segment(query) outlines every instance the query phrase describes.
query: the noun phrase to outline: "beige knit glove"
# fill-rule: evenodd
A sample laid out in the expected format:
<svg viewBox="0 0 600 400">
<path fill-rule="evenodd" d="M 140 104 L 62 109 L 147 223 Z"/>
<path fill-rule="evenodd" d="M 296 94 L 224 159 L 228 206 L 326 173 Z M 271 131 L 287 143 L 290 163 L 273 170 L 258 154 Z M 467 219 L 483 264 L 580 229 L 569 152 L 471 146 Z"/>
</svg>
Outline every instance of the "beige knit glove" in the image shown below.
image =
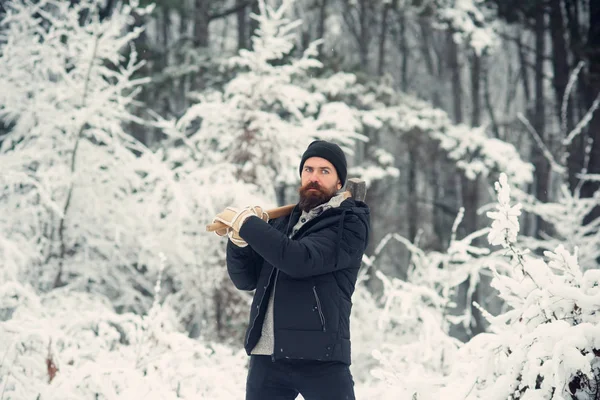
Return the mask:
<svg viewBox="0 0 600 400">
<path fill-rule="evenodd" d="M 229 228 L 215 231 L 216 235 L 223 236 L 226 234 L 233 243 L 239 247 L 244 247 L 248 245 L 239 235 L 239 231 L 246 219 L 252 216 L 257 216 L 267 223 L 269 220 L 269 215 L 259 206 L 248 206 L 241 209 L 242 210 L 232 207 L 226 207 L 224 211 L 218 214 L 213 220 L 213 222 L 219 221 L 226 225 Z"/>
</svg>

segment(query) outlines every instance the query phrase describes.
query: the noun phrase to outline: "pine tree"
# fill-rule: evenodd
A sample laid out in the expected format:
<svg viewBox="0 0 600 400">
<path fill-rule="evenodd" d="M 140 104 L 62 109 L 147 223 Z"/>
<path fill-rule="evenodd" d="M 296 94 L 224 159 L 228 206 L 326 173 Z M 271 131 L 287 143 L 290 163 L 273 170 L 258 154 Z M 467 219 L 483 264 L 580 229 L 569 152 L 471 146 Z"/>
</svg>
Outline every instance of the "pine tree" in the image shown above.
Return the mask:
<svg viewBox="0 0 600 400">
<path fill-rule="evenodd" d="M 50 0 L 38 1 L 23 0 L 9 3 L 2 22 L 4 26 L 0 60 L 0 117 L 9 129 L 2 142 L 0 162 L 5 168 L 0 180 L 0 203 L 3 239 L 0 243 L 4 278 L 26 282 L 43 291 L 67 285 L 73 289 L 96 290 L 108 294 L 118 308 L 142 310 L 151 303 L 148 294 L 152 292 L 153 268 L 161 244 L 170 247 L 170 260 L 177 260 L 179 255 L 164 239 L 181 236 L 180 226 L 174 223 L 181 207 L 169 168 L 124 129 L 126 122 L 142 122 L 129 112 L 141 85 L 148 79 L 134 77 L 141 64 L 131 43 L 140 33 L 142 28 L 132 28 L 132 14 L 150 13 L 151 7 L 142 8 L 123 4 L 109 18 L 101 19 L 99 15 L 101 0 L 87 0 L 74 3 Z"/>
</svg>

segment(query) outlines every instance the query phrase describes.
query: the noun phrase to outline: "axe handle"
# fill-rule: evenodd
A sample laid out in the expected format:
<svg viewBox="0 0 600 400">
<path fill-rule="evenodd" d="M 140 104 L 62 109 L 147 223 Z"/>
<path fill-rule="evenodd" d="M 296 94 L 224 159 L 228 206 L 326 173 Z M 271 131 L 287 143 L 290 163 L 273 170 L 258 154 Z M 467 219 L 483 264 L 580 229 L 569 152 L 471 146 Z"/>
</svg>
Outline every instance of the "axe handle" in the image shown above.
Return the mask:
<svg viewBox="0 0 600 400">
<path fill-rule="evenodd" d="M 269 216 L 269 219 L 274 219 L 291 214 L 292 211 L 296 204 L 290 204 L 288 205 L 282 206 L 272 209 L 266 211 Z M 221 222 L 217 221 L 210 224 L 206 225 L 206 231 L 211 232 L 221 229 L 227 228 L 227 226 Z M 351 196 L 351 192 L 346 190 L 343 194 L 345 199 Z"/>
</svg>

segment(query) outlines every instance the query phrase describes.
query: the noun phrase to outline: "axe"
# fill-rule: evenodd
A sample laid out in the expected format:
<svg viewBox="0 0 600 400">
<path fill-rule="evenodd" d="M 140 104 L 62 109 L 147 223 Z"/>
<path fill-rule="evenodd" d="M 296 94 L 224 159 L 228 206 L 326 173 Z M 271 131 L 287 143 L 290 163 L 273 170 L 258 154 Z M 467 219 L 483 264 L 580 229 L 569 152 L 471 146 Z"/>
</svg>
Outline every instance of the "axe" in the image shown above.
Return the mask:
<svg viewBox="0 0 600 400">
<path fill-rule="evenodd" d="M 366 185 L 365 181 L 358 178 L 351 178 L 347 180 L 346 186 L 346 190 L 342 193 L 345 199 L 351 197 L 356 200 L 364 201 L 366 196 Z M 291 214 L 292 211 L 296 204 L 290 204 L 289 205 L 281 206 L 267 211 L 270 220 Z M 211 232 L 221 229 L 227 228 L 227 226 L 220 222 L 215 222 L 206 226 L 206 231 Z"/>
</svg>

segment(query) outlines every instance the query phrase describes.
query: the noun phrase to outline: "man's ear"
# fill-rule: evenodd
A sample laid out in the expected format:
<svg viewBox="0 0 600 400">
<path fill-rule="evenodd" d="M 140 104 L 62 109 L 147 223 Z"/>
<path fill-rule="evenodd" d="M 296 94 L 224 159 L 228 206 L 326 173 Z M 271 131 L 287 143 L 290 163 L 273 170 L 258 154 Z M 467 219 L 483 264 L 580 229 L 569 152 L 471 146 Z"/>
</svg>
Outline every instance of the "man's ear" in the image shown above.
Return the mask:
<svg viewBox="0 0 600 400">
<path fill-rule="evenodd" d="M 337 190 L 339 191 L 342 187 L 341 181 L 338 180 L 337 185 Z"/>
</svg>

